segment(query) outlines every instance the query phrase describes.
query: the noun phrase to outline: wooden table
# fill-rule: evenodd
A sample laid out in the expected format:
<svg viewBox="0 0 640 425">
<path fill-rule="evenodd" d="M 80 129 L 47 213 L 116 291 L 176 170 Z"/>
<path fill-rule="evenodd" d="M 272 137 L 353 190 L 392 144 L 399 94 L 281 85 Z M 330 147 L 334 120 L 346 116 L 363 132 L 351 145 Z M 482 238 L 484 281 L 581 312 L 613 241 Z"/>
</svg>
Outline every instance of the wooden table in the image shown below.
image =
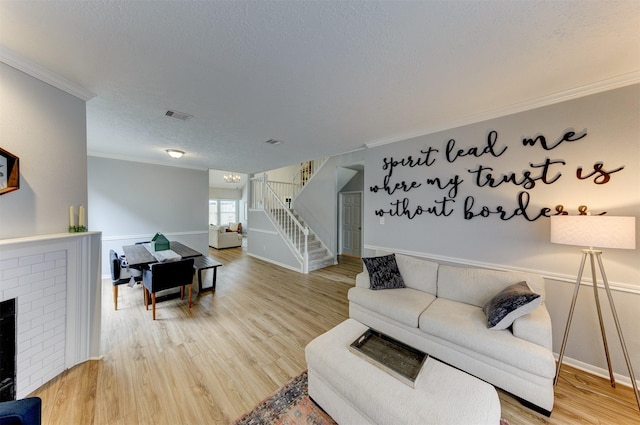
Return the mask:
<svg viewBox="0 0 640 425">
<path fill-rule="evenodd" d="M 194 267 L 198 273 L 198 291 L 199 295 L 202 291 L 215 291 L 216 286 L 217 274 L 217 268 L 222 265 L 222 264 L 208 257 L 204 256 L 194 257 Z M 202 270 L 208 269 L 213 268 L 212 287 L 203 288 L 202 283 L 202 278 L 201 274 Z"/>
<path fill-rule="evenodd" d="M 215 291 L 217 276 L 217 270 L 222 264 L 183 244 L 179 242 L 170 241 L 170 249 L 175 252 L 183 258 L 194 258 L 194 268 L 198 274 L 198 293 L 210 290 Z M 130 267 L 145 266 L 157 262 L 157 260 L 143 244 L 136 244 L 122 247 L 128 263 Z M 209 268 L 213 268 L 212 286 L 203 289 L 201 271 Z"/>
<path fill-rule="evenodd" d="M 142 266 L 151 264 L 157 262 L 157 260 L 143 244 L 137 244 L 135 245 L 123 246 L 123 251 L 129 265 L 130 266 Z M 201 253 L 186 246 L 179 242 L 170 242 L 170 249 L 174 251 L 183 258 L 194 258 L 202 255 Z"/>
</svg>

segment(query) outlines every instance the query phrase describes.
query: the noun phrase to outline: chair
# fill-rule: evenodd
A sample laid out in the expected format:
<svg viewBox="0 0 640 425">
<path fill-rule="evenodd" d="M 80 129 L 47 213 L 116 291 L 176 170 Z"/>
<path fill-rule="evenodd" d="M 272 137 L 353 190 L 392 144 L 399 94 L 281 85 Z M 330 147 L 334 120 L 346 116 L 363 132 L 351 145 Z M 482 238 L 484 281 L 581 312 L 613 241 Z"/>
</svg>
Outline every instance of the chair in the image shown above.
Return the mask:
<svg viewBox="0 0 640 425">
<path fill-rule="evenodd" d="M 235 232 L 241 234 L 242 234 L 242 224 L 240 223 L 230 222 L 227 229 L 227 232 Z"/>
<path fill-rule="evenodd" d="M 0 425 L 37 425 L 41 424 L 42 401 L 40 397 L 30 397 L 19 400 L 13 400 L 4 402 L 0 402 Z"/>
<path fill-rule="evenodd" d="M 151 293 L 152 305 L 152 316 L 154 321 L 156 318 L 155 308 L 156 302 L 156 292 L 173 288 L 181 287 L 181 299 L 184 299 L 184 286 L 188 285 L 188 304 L 191 309 L 192 282 L 194 271 L 194 259 L 190 258 L 172 262 L 160 263 L 155 263 L 151 265 L 149 269 L 143 270 L 143 283 L 145 290 L 145 309 L 148 310 L 148 294 Z"/>
<path fill-rule="evenodd" d="M 243 238 L 241 233 L 235 232 L 228 232 L 226 227 L 211 226 L 209 232 L 209 246 L 218 249 L 227 248 L 238 247 L 242 246 L 242 242 Z"/>
<path fill-rule="evenodd" d="M 113 289 L 113 293 L 114 309 L 117 310 L 118 292 L 118 286 L 124 284 L 130 283 L 132 277 L 137 282 L 142 281 L 142 273 L 138 270 L 129 268 L 126 264 L 126 259 L 124 257 L 119 257 L 117 253 L 114 250 L 110 250 L 109 257 Z"/>
</svg>

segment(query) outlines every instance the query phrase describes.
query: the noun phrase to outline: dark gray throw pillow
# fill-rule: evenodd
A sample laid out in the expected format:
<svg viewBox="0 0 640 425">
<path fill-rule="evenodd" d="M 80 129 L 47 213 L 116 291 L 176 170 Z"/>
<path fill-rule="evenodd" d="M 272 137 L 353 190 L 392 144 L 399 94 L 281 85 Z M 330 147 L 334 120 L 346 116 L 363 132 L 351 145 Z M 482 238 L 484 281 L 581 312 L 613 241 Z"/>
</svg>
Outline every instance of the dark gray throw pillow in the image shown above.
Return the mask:
<svg viewBox="0 0 640 425">
<path fill-rule="evenodd" d="M 534 293 L 525 281 L 521 281 L 504 289 L 487 302 L 483 309 L 488 321 L 488 328 L 499 330 L 508 329 L 516 319 L 529 313 L 535 309 L 540 305 L 542 300 L 539 294 Z"/>
<path fill-rule="evenodd" d="M 395 254 L 391 254 L 385 256 L 362 258 L 362 260 L 366 267 L 370 278 L 370 289 L 376 290 L 383 289 L 388 289 L 405 288 L 405 284 L 401 275 L 395 258 Z"/>
</svg>

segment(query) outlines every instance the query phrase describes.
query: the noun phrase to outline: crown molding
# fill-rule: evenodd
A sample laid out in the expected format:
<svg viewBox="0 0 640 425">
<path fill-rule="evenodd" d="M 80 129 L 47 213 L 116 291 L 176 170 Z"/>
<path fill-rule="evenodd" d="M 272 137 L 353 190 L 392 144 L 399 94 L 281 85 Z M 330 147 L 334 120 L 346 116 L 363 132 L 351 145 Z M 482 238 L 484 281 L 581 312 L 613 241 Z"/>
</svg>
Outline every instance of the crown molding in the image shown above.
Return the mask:
<svg viewBox="0 0 640 425">
<path fill-rule="evenodd" d="M 15 52 L 9 49 L 4 46 L 0 46 L 0 61 L 29 75 L 78 98 L 86 102 L 97 95 L 81 86 L 68 80 L 21 56 Z"/>
<path fill-rule="evenodd" d="M 441 124 L 414 132 L 389 138 L 375 140 L 365 144 L 365 148 L 371 148 L 413 138 L 427 135 L 455 128 L 530 110 L 563 102 L 611 90 L 640 83 L 640 70 L 638 70 L 608 79 L 545 96 L 525 101 L 494 109 Z"/>
</svg>

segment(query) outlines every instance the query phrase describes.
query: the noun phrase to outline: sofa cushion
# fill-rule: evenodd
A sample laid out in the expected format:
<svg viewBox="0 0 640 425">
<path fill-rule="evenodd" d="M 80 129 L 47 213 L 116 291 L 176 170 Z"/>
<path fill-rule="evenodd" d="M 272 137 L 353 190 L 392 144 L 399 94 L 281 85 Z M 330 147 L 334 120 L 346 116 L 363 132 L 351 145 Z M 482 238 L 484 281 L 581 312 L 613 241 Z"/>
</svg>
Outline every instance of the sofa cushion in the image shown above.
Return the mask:
<svg viewBox="0 0 640 425">
<path fill-rule="evenodd" d="M 440 265 L 438 271 L 438 283 L 437 294 L 438 298 L 444 298 L 476 306 L 481 308 L 494 296 L 503 289 L 518 282 L 526 281 L 534 293 L 541 295 L 541 302 L 545 297 L 544 278 L 540 275 L 534 273 L 503 271 L 475 268 L 468 268 L 444 265 Z"/>
<path fill-rule="evenodd" d="M 417 328 L 419 317 L 428 306 L 435 300 L 435 296 L 424 292 L 409 288 L 392 289 L 381 291 L 375 291 L 359 287 L 354 287 L 348 290 L 348 297 L 349 301 L 360 305 L 376 312 L 384 316 L 412 327 Z"/>
<path fill-rule="evenodd" d="M 400 254 L 396 254 L 396 260 L 399 271 L 404 281 L 406 287 L 415 289 L 435 295 L 437 292 L 437 287 L 438 263 L 409 256 Z"/>
<path fill-rule="evenodd" d="M 529 287 L 525 280 L 505 288 L 501 291 L 485 304 L 483 310 L 487 318 L 487 327 L 496 330 L 501 330 L 510 327 L 514 320 L 531 312 L 541 304 L 541 300 L 540 295 L 534 293 Z"/>
<path fill-rule="evenodd" d="M 448 341 L 455 344 L 534 374 L 551 379 L 555 373 L 553 361 L 549 362 L 550 352 L 546 348 L 519 338 L 515 338 L 509 329 L 496 331 L 487 328 L 486 319 L 482 308 L 437 297 L 420 317 L 419 326 L 421 331 Z"/>
<path fill-rule="evenodd" d="M 552 352 L 552 328 L 551 319 L 547 309 L 543 302 L 541 305 L 528 314 L 518 318 L 512 323 L 511 330 L 514 336 L 531 342 L 546 348 Z"/>
<path fill-rule="evenodd" d="M 362 260 L 370 276 L 370 289 L 376 290 L 383 289 L 388 289 L 405 288 L 404 282 L 397 265 L 396 261 L 395 254 L 390 255 L 374 257 L 363 257 Z"/>
</svg>

